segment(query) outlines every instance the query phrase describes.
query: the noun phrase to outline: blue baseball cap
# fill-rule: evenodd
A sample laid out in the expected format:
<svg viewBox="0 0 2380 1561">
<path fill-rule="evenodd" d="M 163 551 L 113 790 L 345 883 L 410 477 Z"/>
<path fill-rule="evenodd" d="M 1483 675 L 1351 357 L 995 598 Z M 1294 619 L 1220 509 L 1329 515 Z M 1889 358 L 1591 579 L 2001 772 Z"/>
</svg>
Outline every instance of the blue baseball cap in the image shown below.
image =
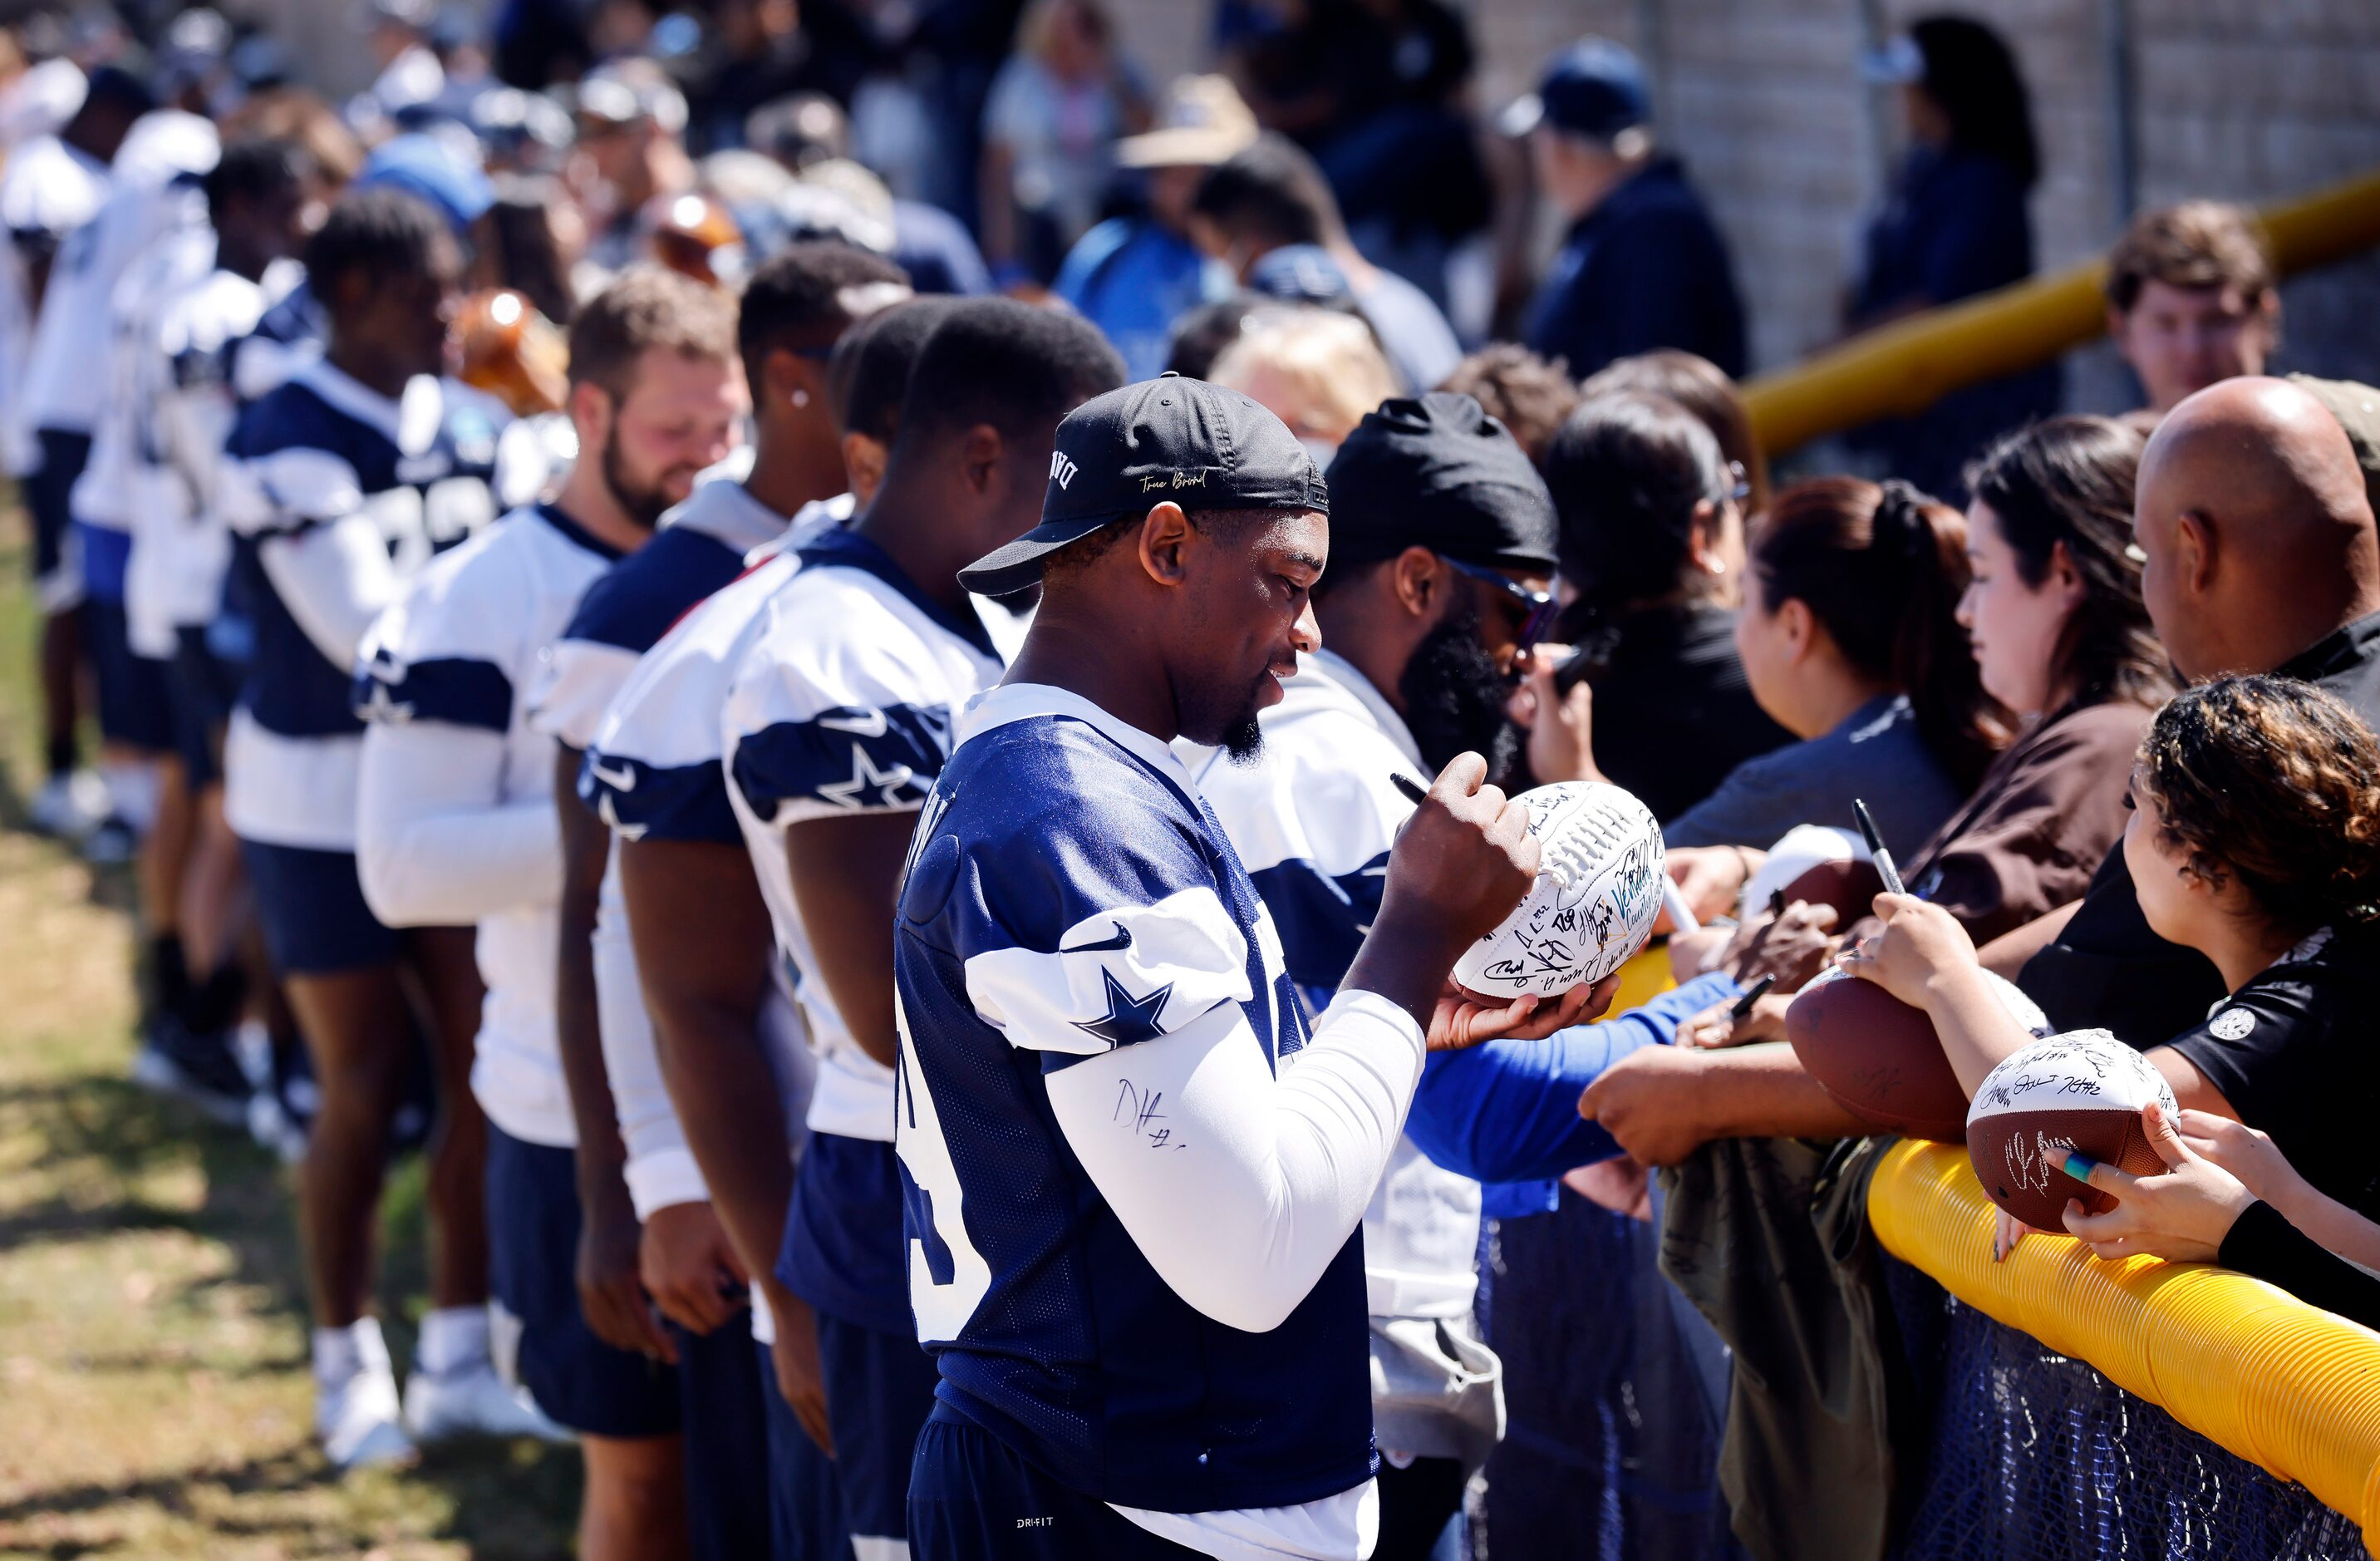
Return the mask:
<svg viewBox="0 0 2380 1561">
<path fill-rule="evenodd" d="M 385 187 L 397 189 L 429 202 L 444 215 L 460 238 L 494 200 L 493 186 L 481 167 L 456 155 L 440 136 L 417 132 L 397 136 L 373 151 L 355 182 L 358 188 Z"/>
<path fill-rule="evenodd" d="M 1330 307 L 1352 302 L 1354 289 L 1343 269 L 1326 249 L 1311 245 L 1288 245 L 1269 251 L 1251 265 L 1245 285 L 1249 290 L 1281 301 Z"/>
<path fill-rule="evenodd" d="M 1588 36 L 1557 55 L 1535 91 L 1512 102 L 1499 117 L 1499 127 L 1507 136 L 1524 136 L 1542 124 L 1572 135 L 1607 140 L 1650 119 L 1650 95 L 1642 64 L 1632 51 L 1608 39 Z"/>
</svg>

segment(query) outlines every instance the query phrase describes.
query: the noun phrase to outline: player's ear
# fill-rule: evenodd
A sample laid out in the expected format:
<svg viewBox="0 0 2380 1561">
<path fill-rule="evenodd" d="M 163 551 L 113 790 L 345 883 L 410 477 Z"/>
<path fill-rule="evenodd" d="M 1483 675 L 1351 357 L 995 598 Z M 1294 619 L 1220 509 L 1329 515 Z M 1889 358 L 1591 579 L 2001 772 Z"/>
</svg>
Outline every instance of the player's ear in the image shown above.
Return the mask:
<svg viewBox="0 0 2380 1561">
<path fill-rule="evenodd" d="M 887 446 L 868 434 L 854 432 L 843 434 L 841 447 L 850 489 L 862 506 L 870 502 L 881 483 L 887 461 Z"/>
<path fill-rule="evenodd" d="M 1149 577 L 1161 585 L 1173 586 L 1184 582 L 1188 572 L 1186 555 L 1195 532 L 1186 514 L 1177 504 L 1168 500 L 1151 507 L 1138 531 L 1136 545 L 1141 565 Z"/>
<path fill-rule="evenodd" d="M 581 450 L 600 450 L 609 438 L 614 408 L 611 393 L 592 381 L 579 381 L 570 384 L 567 405 Z"/>
<path fill-rule="evenodd" d="M 1445 577 L 1450 573 L 1430 550 L 1415 545 L 1407 547 L 1390 564 L 1390 584 L 1400 605 L 1413 617 L 1425 618 L 1434 615 L 1449 583 Z"/>
<path fill-rule="evenodd" d="M 2215 568 L 2216 537 L 2214 530 L 2198 511 L 2184 510 L 2176 522 L 2175 552 L 2179 577 L 2185 589 L 2194 594 L 2203 593 L 2209 588 Z"/>
<path fill-rule="evenodd" d="M 974 493 L 982 496 L 991 492 L 1005 445 L 998 429 L 990 423 L 978 423 L 968 429 L 960 442 L 958 464 L 961 478 Z"/>
</svg>

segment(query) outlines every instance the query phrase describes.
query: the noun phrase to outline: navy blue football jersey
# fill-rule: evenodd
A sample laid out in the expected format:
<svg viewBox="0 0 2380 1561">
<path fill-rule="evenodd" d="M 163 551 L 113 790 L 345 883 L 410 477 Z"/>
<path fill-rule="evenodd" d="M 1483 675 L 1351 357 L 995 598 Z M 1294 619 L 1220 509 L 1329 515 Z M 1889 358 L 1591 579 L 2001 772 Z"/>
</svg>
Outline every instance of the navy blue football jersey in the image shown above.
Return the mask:
<svg viewBox="0 0 2380 1561">
<path fill-rule="evenodd" d="M 1283 1322 L 1261 1334 L 1231 1327 L 1190 1306 L 1160 1274 L 1093 1183 L 1056 1120 L 1045 1080 L 1081 1061 L 1170 1035 L 1233 1003 L 1269 1071 L 1305 1043 L 1305 1024 L 1270 919 L 1220 825 L 1170 749 L 1076 697 L 1044 686 L 996 688 L 961 716 L 958 744 L 923 811 L 900 901 L 895 957 L 901 1037 L 895 1116 L 912 1305 L 922 1344 L 938 1358 L 942 1398 L 1068 1485 L 1123 1506 L 1190 1514 L 1315 1503 L 1364 1484 L 1373 1463 L 1362 1238 L 1353 1234 Z M 1166 1152 L 1160 1112 L 1145 1114 L 1149 1153 Z"/>
<path fill-rule="evenodd" d="M 400 579 L 413 575 L 433 554 L 459 543 L 493 519 L 517 479 L 499 480 L 499 446 L 509 420 L 499 403 L 457 384 L 420 377 L 407 387 L 402 403 L 379 395 L 325 362 L 317 360 L 244 409 L 225 449 L 240 478 L 226 504 L 236 538 L 234 567 L 242 601 L 253 616 L 254 655 L 242 694 L 242 706 L 267 732 L 298 738 L 359 734 L 362 726 L 349 701 L 351 666 L 334 665 L 304 630 L 264 571 L 260 550 L 270 542 L 364 515 L 378 528 Z"/>
</svg>

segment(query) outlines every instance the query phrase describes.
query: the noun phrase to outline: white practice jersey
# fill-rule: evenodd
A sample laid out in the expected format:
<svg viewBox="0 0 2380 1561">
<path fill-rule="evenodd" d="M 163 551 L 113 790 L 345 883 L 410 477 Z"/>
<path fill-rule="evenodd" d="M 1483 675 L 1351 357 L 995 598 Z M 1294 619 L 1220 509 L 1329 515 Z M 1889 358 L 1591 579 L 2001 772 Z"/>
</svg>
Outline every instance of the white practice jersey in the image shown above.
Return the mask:
<svg viewBox="0 0 2380 1561">
<path fill-rule="evenodd" d="M 729 798 L 754 860 L 783 949 L 798 972 L 797 989 L 820 1068 L 808 1119 L 812 1131 L 880 1142 L 892 1140 L 893 1071 L 863 1052 L 837 1009 L 795 901 L 785 854 L 784 829 L 802 822 L 868 811 L 914 811 L 921 806 L 953 746 L 956 713 L 1001 676 L 1004 665 L 978 616 L 954 616 L 929 599 L 874 543 L 855 531 L 836 530 L 801 548 L 802 568 L 763 608 L 763 624 L 733 676 L 722 716 Z"/>
<path fill-rule="evenodd" d="M 553 1003 L 561 850 L 552 799 L 554 741 L 530 725 L 526 691 L 544 649 L 563 631 L 586 589 L 621 555 L 549 504 L 522 510 L 430 563 L 365 638 L 358 685 L 370 690 L 358 794 L 358 869 L 367 899 L 391 925 L 477 923 L 479 969 L 487 988 L 472 1076 L 473 1091 L 492 1122 L 516 1140 L 551 1146 L 574 1145 L 577 1134 L 556 1042 Z"/>
<path fill-rule="evenodd" d="M 1329 1006 L 1378 913 L 1393 839 L 1415 806 L 1392 783 L 1399 774 L 1427 784 L 1430 773 L 1402 719 L 1353 665 L 1327 651 L 1304 655 L 1279 704 L 1261 713 L 1263 752 L 1255 763 L 1236 766 L 1218 753 L 1199 750 L 1192 766 L 1199 788 L 1222 824 L 1279 931 L 1289 975 L 1311 1021 Z M 1482 1208 L 1480 1184 L 1434 1164 L 1401 1134 L 1361 1222 L 1376 1394 L 1385 1383 L 1410 1397 L 1415 1374 L 1441 1373 L 1431 1411 L 1418 1415 L 1378 1410 L 1382 1448 L 1403 1453 L 1483 1458 L 1500 1433 L 1494 1355 L 1466 1336 L 1451 1354 L 1433 1327 L 1397 1329 L 1394 1319 L 1461 1323 L 1472 1311 Z"/>
<path fill-rule="evenodd" d="M 31 291 L 33 264 L 37 259 L 55 259 L 69 235 L 92 220 L 107 193 L 107 174 L 104 165 L 52 136 L 42 134 L 11 149 L 0 172 L 0 225 L 6 228 L 9 243 L 0 258 L 0 454 L 11 474 L 27 475 L 38 460 L 23 395 L 37 313 Z"/>
<path fill-rule="evenodd" d="M 211 170 L 220 150 L 215 129 L 208 121 L 176 110 L 158 110 L 137 121 L 110 165 L 108 193 L 93 217 L 67 238 L 55 263 L 30 350 L 23 387 L 25 428 L 93 433 L 108 383 L 96 357 L 112 334 L 116 285 L 136 259 L 160 236 L 186 221 L 190 188 L 172 189 L 176 178 Z"/>
<path fill-rule="evenodd" d="M 594 745 L 605 714 L 647 652 L 681 618 L 744 571 L 746 556 L 785 538 L 786 519 L 752 498 L 741 483 L 752 462 L 748 446 L 710 470 L 686 500 L 664 515 L 655 539 L 597 581 L 547 658 L 532 695 L 531 720 L 568 747 L 584 750 Z M 601 1042 L 615 1111 L 626 1155 L 624 1176 L 640 1218 L 671 1204 L 707 1201 L 708 1191 L 662 1077 L 652 1023 L 645 1006 L 620 887 L 615 848 L 602 881 L 591 948 Z M 804 1050 L 787 992 L 773 992 L 763 1017 L 772 1031 L 771 1053 L 797 1058 Z M 806 508 L 793 522 L 796 530 L 843 523 L 852 507 L 847 495 Z"/>
</svg>

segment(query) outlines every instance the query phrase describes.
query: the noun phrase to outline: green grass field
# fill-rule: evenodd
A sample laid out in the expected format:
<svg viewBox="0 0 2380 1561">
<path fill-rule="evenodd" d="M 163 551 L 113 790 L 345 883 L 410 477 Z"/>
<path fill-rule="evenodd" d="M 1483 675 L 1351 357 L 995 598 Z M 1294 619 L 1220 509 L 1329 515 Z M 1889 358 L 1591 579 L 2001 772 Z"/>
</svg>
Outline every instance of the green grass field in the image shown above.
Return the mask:
<svg viewBox="0 0 2380 1561">
<path fill-rule="evenodd" d="M 303 1293 L 287 1172 L 246 1139 L 130 1088 L 132 932 L 128 875 L 95 874 L 70 852 L 25 832 L 24 799 L 39 777 L 32 662 L 36 620 L 27 584 L 22 517 L 0 512 L 0 1557 L 542 1557 L 567 1555 L 578 1479 L 576 1453 L 521 1445 L 439 1451 L 414 1470 L 340 1479 L 325 1467 L 312 1441 Z M 394 1178 L 385 1222 L 382 1302 L 397 1360 L 407 1360 L 421 1289 L 419 1162 Z"/>
</svg>

